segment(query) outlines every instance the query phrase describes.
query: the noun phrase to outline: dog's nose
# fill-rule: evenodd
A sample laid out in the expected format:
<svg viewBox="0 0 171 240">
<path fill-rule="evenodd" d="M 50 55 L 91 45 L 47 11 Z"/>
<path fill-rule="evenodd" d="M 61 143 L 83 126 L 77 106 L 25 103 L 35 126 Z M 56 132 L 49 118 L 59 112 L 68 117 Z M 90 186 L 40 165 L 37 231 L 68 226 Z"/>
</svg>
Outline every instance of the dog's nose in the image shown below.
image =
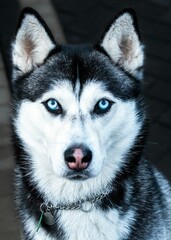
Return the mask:
<svg viewBox="0 0 171 240">
<path fill-rule="evenodd" d="M 64 153 L 64 157 L 67 164 L 69 168 L 73 170 L 80 171 L 86 169 L 90 163 L 92 158 L 92 153 L 88 148 L 84 147 L 70 147 L 72 148 L 68 148 Z"/>
</svg>

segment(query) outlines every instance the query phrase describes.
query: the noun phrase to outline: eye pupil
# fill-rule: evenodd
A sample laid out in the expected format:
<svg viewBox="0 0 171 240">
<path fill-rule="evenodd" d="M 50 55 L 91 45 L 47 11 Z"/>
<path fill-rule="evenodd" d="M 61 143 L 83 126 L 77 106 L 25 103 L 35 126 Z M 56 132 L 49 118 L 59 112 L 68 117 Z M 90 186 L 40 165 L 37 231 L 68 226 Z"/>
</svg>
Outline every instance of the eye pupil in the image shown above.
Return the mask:
<svg viewBox="0 0 171 240">
<path fill-rule="evenodd" d="M 53 100 L 51 100 L 51 104 L 54 105 L 55 103 L 55 101 Z"/>
</svg>

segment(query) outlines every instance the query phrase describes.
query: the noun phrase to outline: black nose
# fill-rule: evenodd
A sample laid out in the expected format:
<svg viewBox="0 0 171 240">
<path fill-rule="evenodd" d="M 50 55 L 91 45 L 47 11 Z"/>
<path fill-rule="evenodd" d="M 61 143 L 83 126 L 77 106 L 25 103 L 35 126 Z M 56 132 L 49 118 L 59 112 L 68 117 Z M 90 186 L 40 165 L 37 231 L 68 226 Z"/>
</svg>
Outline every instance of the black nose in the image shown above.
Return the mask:
<svg viewBox="0 0 171 240">
<path fill-rule="evenodd" d="M 73 170 L 80 171 L 86 169 L 90 163 L 92 159 L 92 152 L 87 148 L 83 146 L 75 146 L 68 148 L 64 153 L 64 157 L 67 164 L 69 168 Z"/>
</svg>

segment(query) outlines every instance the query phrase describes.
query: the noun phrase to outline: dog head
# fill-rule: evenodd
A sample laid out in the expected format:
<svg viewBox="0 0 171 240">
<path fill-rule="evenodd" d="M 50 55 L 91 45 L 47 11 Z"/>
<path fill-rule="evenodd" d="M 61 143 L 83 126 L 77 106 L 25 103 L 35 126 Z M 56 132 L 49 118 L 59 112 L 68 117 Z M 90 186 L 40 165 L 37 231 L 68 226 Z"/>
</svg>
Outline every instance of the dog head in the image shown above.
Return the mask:
<svg viewBox="0 0 171 240">
<path fill-rule="evenodd" d="M 20 150 L 24 151 L 25 158 L 20 157 L 23 168 L 36 184 L 40 187 L 49 191 L 53 188 L 57 192 L 61 183 L 64 189 L 65 184 L 73 184 L 84 187 L 87 183 L 87 189 L 94 189 L 95 185 L 100 188 L 107 185 L 126 162 L 126 156 L 132 147 L 140 131 L 143 117 L 140 107 L 139 94 L 141 79 L 141 68 L 143 64 L 143 48 L 137 31 L 135 15 L 133 11 L 129 9 L 121 12 L 115 19 L 106 31 L 98 45 L 94 46 L 58 46 L 45 23 L 35 11 L 27 8 L 22 13 L 18 29 L 12 47 L 13 75 L 13 104 L 14 108 L 13 121 L 15 134 L 19 140 Z"/>
</svg>

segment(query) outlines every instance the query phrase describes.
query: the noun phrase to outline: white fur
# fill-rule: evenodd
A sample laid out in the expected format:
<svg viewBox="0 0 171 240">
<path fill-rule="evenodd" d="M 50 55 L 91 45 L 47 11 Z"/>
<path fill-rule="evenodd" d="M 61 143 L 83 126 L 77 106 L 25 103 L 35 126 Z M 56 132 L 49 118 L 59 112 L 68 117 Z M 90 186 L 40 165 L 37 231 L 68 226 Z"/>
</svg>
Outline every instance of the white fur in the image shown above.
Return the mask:
<svg viewBox="0 0 171 240">
<path fill-rule="evenodd" d="M 110 56 L 115 63 L 118 63 L 125 68 L 125 70 L 133 74 L 135 74 L 135 70 L 143 65 L 144 56 L 143 52 L 143 48 L 139 40 L 133 24 L 133 20 L 131 15 L 128 13 L 124 13 L 118 18 L 116 20 L 111 26 L 107 33 L 105 34 L 104 39 L 103 39 L 101 44 L 102 46 Z"/>
<path fill-rule="evenodd" d="M 85 213 L 80 210 L 60 211 L 60 219 L 59 223 L 61 228 L 65 229 L 66 235 L 66 239 L 71 240 L 96 240 L 94 239 L 103 240 L 109 240 L 113 239 L 117 240 L 121 239 L 126 238 L 130 231 L 132 225 L 134 221 L 134 211 L 130 210 L 124 216 L 120 217 L 117 210 L 112 210 L 108 212 L 102 212 L 99 210 L 95 209 L 89 213 Z M 43 228 L 40 227 L 38 232 L 36 232 L 37 223 L 34 218 L 28 217 L 25 225 L 30 233 L 29 235 L 31 239 L 36 240 L 54 240 L 57 238 L 50 237 Z"/>
<path fill-rule="evenodd" d="M 67 239 L 70 240 L 96 240 L 94 239 L 103 240 L 109 240 L 113 239 L 117 240 L 125 238 L 129 234 L 130 226 L 132 225 L 133 221 L 134 214 L 133 211 L 129 211 L 124 217 L 120 217 L 117 210 L 112 210 L 107 212 L 103 212 L 95 209 L 95 210 L 89 213 L 88 214 L 81 211 L 76 211 L 70 212 L 64 211 L 61 215 L 61 220 L 62 226 L 66 229 L 67 235 Z"/>
<path fill-rule="evenodd" d="M 35 16 L 31 14 L 27 14 L 23 20 L 22 22 L 22 26 L 21 27 L 17 33 L 16 38 L 13 44 L 13 52 L 12 56 L 13 64 L 18 67 L 18 68 L 21 72 L 20 74 L 26 73 L 31 70 L 36 66 L 42 63 L 45 59 L 50 51 L 54 48 L 54 44 L 50 39 L 44 28 Z M 15 74 L 14 77 L 15 79 Z"/>
<path fill-rule="evenodd" d="M 135 214 L 133 210 L 129 210 L 124 216 L 120 216 L 117 210 L 115 209 L 109 211 L 103 212 L 98 209 L 94 209 L 92 212 L 86 213 L 79 210 L 61 210 L 59 214 L 60 215 L 60 219 L 58 223 L 61 228 L 65 230 L 66 235 L 66 239 L 71 240 L 96 240 L 94 239 L 103 240 L 109 240 L 113 239 L 117 240 L 121 239 L 125 239 L 128 235 L 130 231 L 131 227 L 134 222 L 134 218 Z M 25 212 L 25 225 L 24 225 L 26 229 L 29 233 L 29 237 L 33 240 L 54 240 L 56 239 L 47 234 L 45 230 L 41 226 L 37 232 L 37 226 L 38 222 L 34 218 L 29 216 Z"/>
<path fill-rule="evenodd" d="M 115 176 L 117 172 L 124 163 L 122 159 L 132 146 L 141 126 L 137 122 L 134 102 L 124 102 L 115 98 L 109 93 L 103 91 L 100 83 L 89 83 L 84 89 L 79 104 L 72 90 L 72 86 L 66 81 L 63 85 L 55 86 L 53 90 L 44 94 L 42 98 L 35 102 L 27 101 L 23 101 L 19 110 L 18 116 L 15 122 L 17 132 L 24 144 L 24 147 L 31 157 L 32 170 L 31 174 L 34 181 L 38 186 L 41 192 L 45 193 L 49 200 L 56 204 L 59 202 L 72 202 L 91 194 L 105 191 L 106 187 Z M 93 158 L 89 167 L 93 177 L 85 181 L 71 181 L 65 178 L 65 173 L 68 170 L 64 160 L 64 151 L 74 143 L 82 143 L 90 147 L 93 153 Z M 115 102 L 110 112 L 103 117 L 91 119 L 90 112 L 101 98 L 108 98 Z M 66 116 L 62 119 L 51 115 L 45 108 L 41 102 L 50 98 L 54 98 L 59 101 L 66 112 Z M 85 121 L 80 121 L 83 116 Z"/>
</svg>

